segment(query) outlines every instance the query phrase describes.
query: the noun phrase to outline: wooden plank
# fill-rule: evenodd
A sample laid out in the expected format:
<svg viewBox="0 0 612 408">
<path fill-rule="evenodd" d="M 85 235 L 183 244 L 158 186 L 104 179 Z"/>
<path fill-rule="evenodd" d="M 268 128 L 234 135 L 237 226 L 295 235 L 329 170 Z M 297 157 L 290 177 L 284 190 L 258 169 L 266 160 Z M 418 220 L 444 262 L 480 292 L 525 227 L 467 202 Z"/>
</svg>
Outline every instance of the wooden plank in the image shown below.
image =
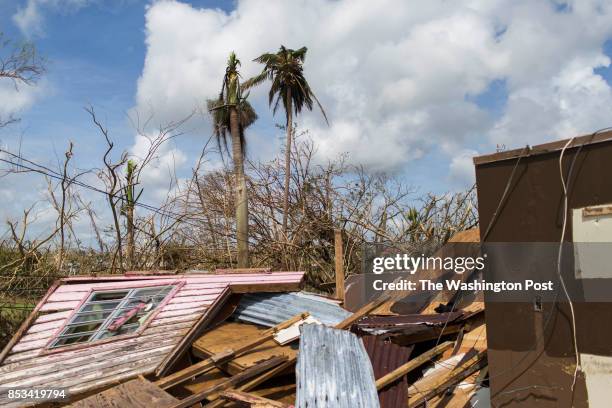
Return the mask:
<svg viewBox="0 0 612 408">
<path fill-rule="evenodd" d="M 32 387 L 36 385 L 46 385 L 54 381 L 65 380 L 68 382 L 78 383 L 92 373 L 109 368 L 115 367 L 127 363 L 136 362 L 149 357 L 159 357 L 171 350 L 174 344 L 153 348 L 142 351 L 138 350 L 126 350 L 119 354 L 111 355 L 106 358 L 98 359 L 93 358 L 88 362 L 81 362 L 74 364 L 66 364 L 66 367 L 59 366 L 57 370 L 39 374 L 34 370 L 29 376 L 3 383 L 2 387 Z"/>
<path fill-rule="evenodd" d="M 188 309 L 172 310 L 166 310 L 162 309 L 162 311 L 155 317 L 162 319 L 170 317 L 175 317 L 188 315 L 196 313 L 200 314 L 200 315 L 206 311 L 207 307 L 203 306 L 201 307 Z"/>
<path fill-rule="evenodd" d="M 462 362 L 449 372 L 439 378 L 434 379 L 433 384 L 430 384 L 426 387 L 418 387 L 418 382 L 409 388 L 418 390 L 423 389 L 425 390 L 409 396 L 408 406 L 417 406 L 423 403 L 458 383 L 481 368 L 483 360 L 486 356 L 486 351 L 480 351 L 472 357 Z"/>
<path fill-rule="evenodd" d="M 185 398 L 171 408 L 187 408 L 203 400 L 208 397 L 218 393 L 223 390 L 230 388 L 253 377 L 286 361 L 286 357 L 282 357 L 274 357 L 242 372 L 228 379 L 223 382 L 203 391 L 186 398 Z"/>
<path fill-rule="evenodd" d="M 194 352 L 198 357 L 207 358 L 228 349 L 237 349 L 253 341 L 252 339 L 260 337 L 267 330 L 254 325 L 238 322 L 224 322 L 213 330 L 203 335 L 193 342 L 192 347 Z M 233 375 L 255 365 L 259 361 L 264 360 L 277 355 L 284 355 L 290 358 L 297 356 L 297 351 L 288 346 L 280 346 L 272 339 L 252 348 L 250 352 L 237 357 L 222 366 L 226 371 Z"/>
<path fill-rule="evenodd" d="M 215 365 L 250 351 L 255 347 L 271 339 L 278 331 L 288 327 L 299 321 L 308 317 L 308 313 L 302 313 L 265 331 L 260 338 L 256 339 L 249 343 L 242 346 L 236 350 L 229 350 L 223 353 L 218 354 L 184 369 L 158 380 L 155 384 L 161 388 L 166 389 L 181 383 L 188 379 L 204 373 L 215 367 Z"/>
<path fill-rule="evenodd" d="M 157 316 L 153 319 L 149 325 L 149 328 L 158 326 L 162 326 L 179 322 L 195 322 L 201 315 L 201 313 L 193 313 L 191 314 L 181 315 L 173 317 L 162 318 L 158 318 Z"/>
<path fill-rule="evenodd" d="M 196 285 L 185 285 L 182 289 L 177 292 L 174 296 L 173 300 L 184 297 L 193 296 L 217 296 L 222 293 L 226 287 L 220 288 L 216 288 L 210 289 L 207 284 L 202 288 L 197 288 Z"/>
<path fill-rule="evenodd" d="M 242 391 L 250 391 L 262 384 L 268 380 L 284 372 L 294 366 L 297 360 L 297 356 L 296 356 L 289 359 L 284 363 L 258 376 L 238 387 L 237 390 Z M 226 405 L 226 402 L 222 400 L 217 400 L 205 406 L 208 408 L 217 408 Z"/>
<path fill-rule="evenodd" d="M 58 312 L 52 313 L 42 314 L 35 320 L 34 324 L 38 324 L 48 322 L 59 320 L 64 320 L 69 317 L 72 313 L 72 311 L 61 311 L 63 312 Z"/>
<path fill-rule="evenodd" d="M 32 341 L 21 341 L 14 346 L 11 351 L 15 353 L 19 352 L 44 348 L 48 342 L 50 338 L 51 337 Z"/>
<path fill-rule="evenodd" d="M 51 321 L 42 323 L 37 323 L 33 325 L 27 330 L 26 334 L 30 334 L 45 331 L 52 330 L 56 330 L 62 326 L 64 324 L 65 320 L 55 320 Z"/>
<path fill-rule="evenodd" d="M 145 375 L 151 373 L 163 358 L 161 355 L 153 355 L 135 361 L 131 361 L 111 367 L 104 367 L 79 376 L 78 378 L 70 378 L 50 382 L 44 386 L 49 387 L 68 388 L 71 392 L 77 390 L 81 392 L 93 389 L 90 383 L 94 382 L 102 384 L 111 384 L 118 380 L 114 377 L 119 374 L 127 374 L 133 376 L 139 374 Z"/>
<path fill-rule="evenodd" d="M 223 269 L 218 268 L 213 272 L 216 274 L 244 274 L 249 273 L 254 274 L 267 273 L 267 274 L 271 273 L 271 267 L 260 267 L 258 268 L 245 268 Z"/>
<path fill-rule="evenodd" d="M 231 283 L 230 287 L 233 293 L 246 293 L 269 292 L 288 292 L 299 291 L 301 287 L 301 281 L 295 281 L 294 279 L 290 279 L 286 281 L 265 282 L 257 283 L 246 282 L 244 283 Z"/>
<path fill-rule="evenodd" d="M 57 292 L 52 294 L 49 298 L 47 302 L 67 302 L 76 301 L 80 302 L 86 297 L 88 292 L 78 291 L 72 292 Z"/>
<path fill-rule="evenodd" d="M 281 402 L 275 401 L 262 397 L 252 394 L 247 393 L 242 391 L 232 390 L 227 390 L 219 394 L 221 399 L 237 403 L 240 406 L 248 407 L 265 408 L 289 408 L 290 406 Z"/>
<path fill-rule="evenodd" d="M 197 293 L 197 290 L 191 291 L 191 290 L 187 292 L 196 292 L 190 295 L 186 295 L 185 293 L 179 292 L 170 300 L 169 304 L 183 303 L 194 302 L 200 302 L 206 300 L 211 303 L 217 298 L 218 298 L 221 292 L 219 292 L 212 294 L 205 295 Z"/>
<path fill-rule="evenodd" d="M 362 307 L 350 316 L 349 316 L 341 322 L 336 325 L 335 328 L 342 329 L 346 329 L 350 327 L 354 323 L 381 305 L 389 299 L 388 295 L 382 294 L 378 298 Z"/>
<path fill-rule="evenodd" d="M 73 408 L 128 407 L 138 408 L 167 407 L 175 404 L 179 401 L 167 393 L 154 386 L 149 382 L 140 378 L 126 382 L 95 395 L 74 403 L 68 406 Z"/>
<path fill-rule="evenodd" d="M 183 389 L 186 390 L 191 394 L 195 394 L 220 383 L 230 377 L 229 375 L 217 368 L 214 368 L 204 374 L 194 378 L 191 380 L 173 389 L 173 394 L 178 395 Z"/>
<path fill-rule="evenodd" d="M 216 290 L 221 292 L 227 288 L 229 284 L 223 282 L 217 283 L 193 283 L 188 280 L 187 279 L 187 283 L 181 288 L 181 291 L 200 290 Z"/>
<path fill-rule="evenodd" d="M 192 309 L 196 309 L 202 307 L 208 307 L 214 302 L 210 300 L 196 301 L 189 300 L 182 303 L 176 303 L 170 302 L 161 310 L 166 311 L 179 310 Z"/>
<path fill-rule="evenodd" d="M 64 351 L 60 353 L 47 354 L 32 358 L 32 356 L 25 356 L 30 359 L 23 361 L 23 359 L 0 367 L 0 380 L 4 373 L 40 366 L 57 361 L 65 361 L 83 356 L 87 356 L 88 358 L 99 353 L 130 347 L 137 347 L 141 344 L 151 343 L 155 343 L 165 339 L 172 340 L 178 343 L 179 337 L 174 337 L 167 333 L 162 336 L 158 333 L 152 334 L 148 334 L 151 329 L 147 328 L 140 336 L 122 340 L 120 341 L 101 344 L 82 349 L 70 350 Z M 37 355 L 41 351 L 36 351 Z M 8 364 L 9 358 L 6 361 Z"/>
<path fill-rule="evenodd" d="M 171 368 L 182 356 L 189 348 L 194 340 L 210 323 L 223 307 L 231 295 L 230 289 L 226 287 L 221 294 L 219 294 L 212 304 L 207 308 L 206 312 L 199 316 L 197 321 L 187 335 L 180 341 L 175 350 L 168 355 L 160 365 L 156 371 L 156 376 L 159 377 L 166 375 Z"/>
<path fill-rule="evenodd" d="M 449 341 L 441 344 L 426 352 L 411 360 L 380 378 L 376 380 L 376 387 L 378 391 L 402 377 L 423 364 L 428 362 L 435 357 L 453 346 L 453 342 Z"/>
<path fill-rule="evenodd" d="M 77 292 L 82 292 L 80 291 L 88 292 L 92 290 L 103 290 L 126 289 L 150 286 L 154 286 L 175 285 L 181 282 L 181 279 L 174 278 L 172 279 L 164 278 L 166 279 L 152 279 L 140 280 L 132 278 L 123 281 L 103 282 L 95 282 L 80 284 L 65 284 L 59 287 L 56 292 L 58 293 Z"/>
<path fill-rule="evenodd" d="M 40 311 L 52 311 L 71 310 L 77 308 L 80 303 L 80 301 L 67 301 L 63 302 L 49 302 L 44 304 L 40 309 Z"/>
<path fill-rule="evenodd" d="M 31 377 L 37 375 L 44 375 L 48 373 L 64 372 L 64 370 L 76 367 L 83 367 L 92 360 L 91 348 L 89 353 L 83 353 L 75 357 L 50 360 L 46 360 L 39 358 L 37 362 L 29 367 L 22 367 L 0 375 L 0 385 L 8 382 Z M 181 335 L 176 333 L 171 335 L 159 336 L 153 341 L 125 346 L 119 349 L 112 349 L 101 351 L 95 351 L 95 359 L 101 360 L 118 355 L 123 355 L 131 353 L 135 350 L 142 351 L 153 349 L 158 349 L 164 346 L 173 346 Z"/>
<path fill-rule="evenodd" d="M 49 339 L 58 331 L 55 329 L 51 330 L 43 331 L 27 334 L 21 338 L 20 343 L 25 342 L 44 339 Z"/>
<path fill-rule="evenodd" d="M 11 366 L 24 360 L 28 360 L 39 355 L 41 352 L 40 348 L 39 350 L 33 350 L 25 352 L 10 354 L 6 357 L 2 366 L 0 366 L 0 372 L 4 370 L 6 367 Z"/>
<path fill-rule="evenodd" d="M 345 284 L 344 271 L 343 248 L 342 231 L 339 229 L 335 229 L 334 233 L 335 255 L 334 253 L 335 261 L 335 278 L 336 290 L 335 292 L 337 300 L 344 301 L 345 291 L 344 282 Z"/>
<path fill-rule="evenodd" d="M 115 386 L 125 381 L 130 380 L 139 376 L 145 376 L 151 374 L 159 363 L 157 360 L 152 362 L 148 362 L 148 364 L 137 368 L 130 368 L 119 370 L 105 377 L 101 377 L 69 388 L 69 392 L 73 395 L 90 395 L 99 390 L 108 388 L 110 386 Z"/>
</svg>

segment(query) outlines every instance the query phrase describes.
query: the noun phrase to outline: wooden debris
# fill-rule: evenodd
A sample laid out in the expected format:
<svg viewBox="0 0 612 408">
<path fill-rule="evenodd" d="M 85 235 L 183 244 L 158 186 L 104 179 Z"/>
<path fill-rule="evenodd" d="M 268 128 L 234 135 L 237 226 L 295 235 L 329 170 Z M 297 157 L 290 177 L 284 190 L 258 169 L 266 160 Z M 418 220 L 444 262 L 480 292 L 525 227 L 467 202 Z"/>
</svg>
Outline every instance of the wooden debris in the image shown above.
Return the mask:
<svg viewBox="0 0 612 408">
<path fill-rule="evenodd" d="M 158 407 L 161 408 L 171 407 L 179 402 L 178 400 L 143 378 L 139 378 L 120 384 L 117 386 L 74 403 L 68 407 L 75 408 L 123 407 L 146 408 Z"/>
<path fill-rule="evenodd" d="M 482 368 L 484 360 L 486 356 L 486 351 L 481 351 L 464 361 L 459 363 L 456 367 L 450 370 L 440 370 L 444 372 L 431 376 L 426 376 L 412 385 L 409 389 L 410 397 L 409 396 L 408 406 L 417 406 L 439 394 L 454 386 L 470 375 Z"/>
<path fill-rule="evenodd" d="M 336 325 L 335 328 L 340 329 L 348 329 L 354 323 L 381 305 L 388 300 L 388 296 L 383 294 L 373 301 L 365 305 L 350 316 L 341 322 Z"/>
<path fill-rule="evenodd" d="M 244 345 L 252 343 L 252 339 L 258 338 L 265 334 L 266 330 L 252 324 L 237 322 L 224 322 L 213 330 L 206 333 L 195 341 L 191 347 L 195 356 L 205 359 L 223 351 L 229 349 L 241 349 Z M 272 339 L 252 348 L 249 352 L 235 358 L 219 367 L 233 375 L 240 372 L 247 368 L 254 366 L 257 362 L 267 359 L 273 356 L 283 355 L 289 358 L 294 357 L 298 352 L 289 346 L 280 346 Z"/>
<path fill-rule="evenodd" d="M 287 408 L 290 406 L 281 402 L 275 401 L 262 397 L 240 391 L 234 390 L 228 390 L 221 393 L 220 396 L 223 400 L 232 401 L 243 407 L 266 408 Z"/>
<path fill-rule="evenodd" d="M 286 361 L 287 357 L 274 357 L 266 361 L 260 363 L 218 384 L 182 400 L 178 403 L 172 406 L 172 408 L 187 408 L 199 402 L 220 392 L 243 382 L 257 375 Z"/>
<path fill-rule="evenodd" d="M 453 346 L 453 342 L 449 341 L 441 344 L 415 358 L 384 376 L 376 380 L 376 386 L 377 390 L 381 390 L 381 389 L 425 363 Z"/>
<path fill-rule="evenodd" d="M 244 345 L 236 350 L 228 350 L 224 352 L 216 354 L 207 359 L 193 365 L 156 381 L 155 384 L 162 389 L 167 389 L 195 376 L 200 375 L 212 369 L 218 364 L 251 351 L 254 348 L 264 343 L 273 338 L 275 333 L 280 330 L 290 326 L 296 322 L 307 317 L 309 313 L 306 313 L 296 316 L 274 327 L 269 329 L 262 333 L 261 337 Z"/>
</svg>

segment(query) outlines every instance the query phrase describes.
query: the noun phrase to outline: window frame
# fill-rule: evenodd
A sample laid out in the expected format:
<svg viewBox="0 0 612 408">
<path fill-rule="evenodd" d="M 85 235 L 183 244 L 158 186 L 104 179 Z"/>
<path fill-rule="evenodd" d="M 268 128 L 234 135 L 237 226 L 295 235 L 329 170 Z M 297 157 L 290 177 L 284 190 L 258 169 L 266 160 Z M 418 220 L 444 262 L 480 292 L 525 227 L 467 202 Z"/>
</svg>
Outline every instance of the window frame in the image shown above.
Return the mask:
<svg viewBox="0 0 612 408">
<path fill-rule="evenodd" d="M 44 348 L 42 354 L 52 354 L 65 351 L 96 346 L 112 342 L 140 336 L 143 332 L 169 302 L 173 299 L 176 294 L 186 283 L 185 281 L 159 282 L 151 282 L 143 283 L 139 285 L 132 281 L 128 282 L 117 282 L 117 285 L 109 288 L 96 288 L 94 284 L 88 291 L 59 328 L 55 332 Z M 73 335 L 76 337 L 89 334 L 93 334 L 99 336 L 105 332 L 107 327 L 121 315 L 120 312 L 129 302 L 134 300 L 132 293 L 141 289 L 171 287 L 170 290 L 143 323 L 135 330 L 131 332 L 110 337 L 89 339 L 84 342 L 54 346 L 54 345 L 62 336 L 69 337 L 72 335 L 61 334 L 70 326 L 76 326 L 93 322 L 102 322 L 101 326 L 92 331 L 77 333 Z M 74 323 L 73 321 L 77 315 L 87 313 L 80 310 L 87 305 L 96 293 L 101 293 L 124 292 L 128 292 L 124 297 L 118 300 L 119 304 L 112 309 L 109 309 L 110 315 L 106 318 L 102 320 L 96 320 Z M 117 300 L 109 300 L 105 302 L 113 303 L 118 301 Z M 132 326 L 135 323 L 123 326 Z"/>
</svg>

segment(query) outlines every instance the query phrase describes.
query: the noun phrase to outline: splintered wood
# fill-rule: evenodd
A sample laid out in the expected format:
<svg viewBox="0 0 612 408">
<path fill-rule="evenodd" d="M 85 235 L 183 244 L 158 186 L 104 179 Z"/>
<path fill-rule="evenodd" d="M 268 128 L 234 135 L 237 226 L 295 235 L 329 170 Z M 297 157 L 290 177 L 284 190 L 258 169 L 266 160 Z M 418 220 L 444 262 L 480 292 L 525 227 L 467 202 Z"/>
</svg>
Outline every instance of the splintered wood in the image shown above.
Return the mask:
<svg viewBox="0 0 612 408">
<path fill-rule="evenodd" d="M 114 387 L 100 393 L 74 403 L 69 407 L 76 408 L 114 408 L 123 407 L 146 408 L 167 408 L 175 405 L 180 401 L 149 382 L 140 378 L 137 378 Z"/>
<path fill-rule="evenodd" d="M 249 343 L 252 339 L 260 337 L 266 330 L 258 327 L 254 325 L 236 322 L 227 322 L 220 325 L 213 330 L 205 334 L 195 341 L 192 346 L 194 354 L 201 358 L 207 358 L 228 349 L 237 349 Z M 291 358 L 297 356 L 297 351 L 290 346 L 280 346 L 273 340 L 269 340 L 255 347 L 254 347 L 246 354 L 235 358 L 221 367 L 231 374 L 235 374 L 255 365 L 259 361 L 267 359 L 273 356 L 284 356 Z"/>
</svg>

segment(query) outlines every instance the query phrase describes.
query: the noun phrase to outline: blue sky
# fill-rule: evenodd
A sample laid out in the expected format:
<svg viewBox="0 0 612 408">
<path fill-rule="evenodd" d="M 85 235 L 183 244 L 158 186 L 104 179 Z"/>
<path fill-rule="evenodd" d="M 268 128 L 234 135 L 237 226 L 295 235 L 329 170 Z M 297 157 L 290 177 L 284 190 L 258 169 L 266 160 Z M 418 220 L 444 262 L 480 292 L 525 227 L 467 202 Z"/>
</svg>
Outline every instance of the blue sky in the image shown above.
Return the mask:
<svg viewBox="0 0 612 408">
<path fill-rule="evenodd" d="M 493 152 L 498 145 L 513 148 L 586 133 L 611 124 L 611 99 L 612 14 L 610 1 L 507 1 L 413 2 L 387 7 L 366 2 L 328 1 L 265 2 L 266 6 L 251 0 L 229 1 L 162 2 L 71 0 L 0 0 L 0 27 L 6 38 L 17 40 L 31 39 L 48 61 L 46 74 L 31 94 L 30 100 L 16 111 L 22 122 L 0 131 L 0 143 L 44 163 L 56 165 L 70 139 L 75 142 L 75 162 L 81 169 L 99 166 L 103 143 L 83 107 L 92 105 L 121 150 L 138 151 L 138 140 L 127 113 L 153 111 L 156 123 L 177 120 L 218 91 L 226 56 L 234 49 L 242 60 L 245 77 L 260 69 L 251 59 L 280 45 L 309 47 L 305 71 L 330 116 L 331 127 L 326 126 L 317 112 L 307 113 L 297 121 L 310 131 L 319 148 L 318 157 L 322 162 L 346 153 L 352 163 L 398 175 L 421 191 L 445 192 L 465 188 L 473 183 L 472 156 Z M 282 134 L 273 126 L 283 117 L 271 118 L 263 89 L 253 91 L 251 99 L 261 118 L 249 133 L 251 157 L 267 161 L 279 152 Z M 162 153 L 181 158 L 176 168 L 180 176 L 188 175 L 199 150 L 210 134 L 208 119 L 198 116 L 185 126 L 183 135 Z M 0 211 L 1 219 L 14 217 L 28 200 L 38 199 L 44 189 L 42 181 L 28 175 L 0 179 L 0 194 L 10 204 Z M 155 189 L 164 189 L 163 168 L 150 183 L 147 199 L 156 201 Z M 0 95 L 0 102 L 10 106 L 11 95 Z M 24 185 L 34 186 L 28 194 L 17 194 Z"/>
</svg>

